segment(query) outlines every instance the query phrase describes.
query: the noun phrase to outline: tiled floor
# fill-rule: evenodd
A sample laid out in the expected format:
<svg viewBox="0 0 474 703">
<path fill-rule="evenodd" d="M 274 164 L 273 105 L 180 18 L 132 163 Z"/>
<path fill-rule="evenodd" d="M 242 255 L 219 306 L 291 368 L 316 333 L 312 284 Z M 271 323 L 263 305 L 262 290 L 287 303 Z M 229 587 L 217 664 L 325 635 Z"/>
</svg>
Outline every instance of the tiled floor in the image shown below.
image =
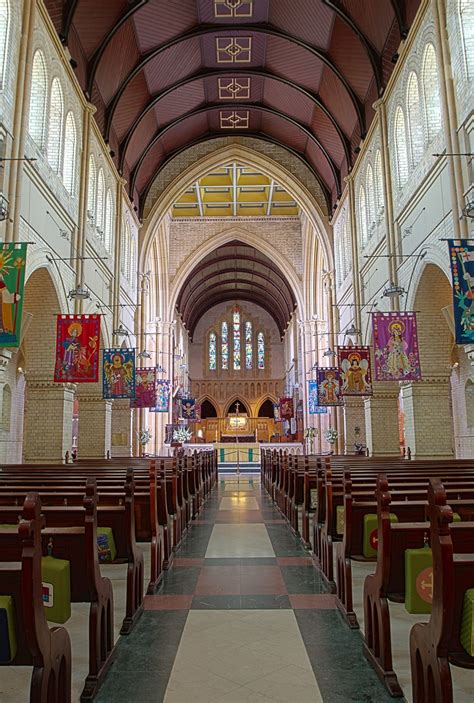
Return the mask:
<svg viewBox="0 0 474 703">
<path fill-rule="evenodd" d="M 229 479 L 220 483 L 206 504 L 202 514 L 194 523 L 157 593 L 146 598 L 146 610 L 133 632 L 119 642 L 115 661 L 96 699 L 97 703 L 205 703 L 334 702 L 384 703 L 391 700 L 363 656 L 360 633 L 347 629 L 335 608 L 334 596 L 327 594 L 307 552 L 293 535 L 257 481 L 239 483 Z"/>
</svg>

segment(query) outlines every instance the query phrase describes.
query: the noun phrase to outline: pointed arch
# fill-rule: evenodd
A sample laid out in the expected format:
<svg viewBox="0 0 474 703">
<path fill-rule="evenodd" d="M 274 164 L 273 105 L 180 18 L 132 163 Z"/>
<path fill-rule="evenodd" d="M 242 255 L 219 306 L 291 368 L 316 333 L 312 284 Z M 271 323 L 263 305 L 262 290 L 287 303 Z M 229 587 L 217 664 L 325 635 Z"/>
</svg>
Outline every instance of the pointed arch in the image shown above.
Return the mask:
<svg viewBox="0 0 474 703">
<path fill-rule="evenodd" d="M 367 214 L 368 236 L 369 240 L 372 236 L 376 225 L 375 189 L 374 176 L 371 163 L 367 165 L 366 180 L 367 206 Z"/>
<path fill-rule="evenodd" d="M 259 331 L 257 335 L 257 366 L 258 370 L 265 370 L 265 335 L 263 331 Z"/>
<path fill-rule="evenodd" d="M 274 411 L 273 407 L 277 402 L 277 398 L 269 393 L 267 393 L 260 401 L 256 413 L 256 417 L 268 417 L 274 420 Z M 270 411 L 269 403 L 272 405 L 271 414 L 261 414 Z"/>
<path fill-rule="evenodd" d="M 130 283 L 133 290 L 135 290 L 137 285 L 137 242 L 135 234 L 130 234 L 130 247 L 129 270 L 129 274 L 128 279 Z"/>
<path fill-rule="evenodd" d="M 396 176 L 398 188 L 400 189 L 404 186 L 408 179 L 408 161 L 407 144 L 405 118 L 404 113 L 400 105 L 398 106 L 395 113 L 394 128 L 395 159 L 396 169 Z"/>
<path fill-rule="evenodd" d="M 229 327 L 228 323 L 225 319 L 221 324 L 221 347 L 220 351 L 221 359 L 221 368 L 224 370 L 228 370 L 229 366 Z"/>
<path fill-rule="evenodd" d="M 211 330 L 208 336 L 208 367 L 210 371 L 217 371 L 217 334 L 215 330 Z"/>
<path fill-rule="evenodd" d="M 98 172 L 97 183 L 96 210 L 95 223 L 96 221 L 96 230 L 99 237 L 103 242 L 105 227 L 105 179 L 103 170 L 101 167 Z"/>
<path fill-rule="evenodd" d="M 45 144 L 46 109 L 47 101 L 47 71 L 43 52 L 39 49 L 35 51 L 32 64 L 32 78 L 30 99 L 29 120 L 29 134 L 38 147 L 42 150 Z"/>
<path fill-rule="evenodd" d="M 66 117 L 64 143 L 63 176 L 63 182 L 66 189 L 70 195 L 74 195 L 76 187 L 77 157 L 77 134 L 75 118 L 71 110 Z"/>
<path fill-rule="evenodd" d="M 364 185 L 361 185 L 359 189 L 359 213 L 360 239 L 363 248 L 367 243 L 368 238 L 367 233 L 367 210 L 366 193 Z"/>
<path fill-rule="evenodd" d="M 422 68 L 422 79 L 426 141 L 428 145 L 439 132 L 441 128 L 441 108 L 438 70 L 435 49 L 432 43 L 428 43 L 425 48 L 424 52 Z"/>
<path fill-rule="evenodd" d="M 87 208 L 87 215 L 90 222 L 94 225 L 96 218 L 96 195 L 97 177 L 96 166 L 94 157 L 91 153 L 89 157 L 88 174 L 88 185 Z"/>
<path fill-rule="evenodd" d="M 207 395 L 199 400 L 201 408 L 201 419 L 203 420 L 209 418 L 215 418 L 219 417 L 218 410 L 218 404 L 209 396 Z"/>
<path fill-rule="evenodd" d="M 239 403 L 239 412 L 241 413 L 245 412 L 249 417 L 251 416 L 250 409 L 247 402 L 240 396 L 236 394 L 227 402 L 224 414 L 226 416 L 231 412 L 236 403 Z"/>
<path fill-rule="evenodd" d="M 104 243 L 106 247 L 107 251 L 112 252 L 113 236 L 114 206 L 112 193 L 110 188 L 108 188 L 106 196 L 105 211 L 104 234 Z"/>
<path fill-rule="evenodd" d="M 382 170 L 382 163 L 381 150 L 377 149 L 374 162 L 375 199 L 377 223 L 381 221 L 383 215 L 384 209 L 383 175 Z"/>
<path fill-rule="evenodd" d="M 245 325 L 245 363 L 245 370 L 251 370 L 253 366 L 253 328 L 251 320 L 246 320 Z"/>
<path fill-rule="evenodd" d="M 59 173 L 62 160 L 63 132 L 64 108 L 64 102 L 62 85 L 58 77 L 54 77 L 52 82 L 51 89 L 49 109 L 48 132 L 47 157 L 49 163 L 52 169 L 57 173 Z"/>
<path fill-rule="evenodd" d="M 420 95 L 418 76 L 415 71 L 411 71 L 408 77 L 407 86 L 406 102 L 407 114 L 407 129 L 411 168 L 415 168 L 423 154 L 424 148 L 423 122 L 422 117 Z"/>
</svg>

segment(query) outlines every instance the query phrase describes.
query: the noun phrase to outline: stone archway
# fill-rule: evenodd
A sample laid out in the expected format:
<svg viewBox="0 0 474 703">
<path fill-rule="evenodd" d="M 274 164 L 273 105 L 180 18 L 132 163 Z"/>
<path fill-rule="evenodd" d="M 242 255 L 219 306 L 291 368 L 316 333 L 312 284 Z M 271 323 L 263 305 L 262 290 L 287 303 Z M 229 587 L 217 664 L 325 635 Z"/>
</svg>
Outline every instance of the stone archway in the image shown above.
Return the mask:
<svg viewBox="0 0 474 703">
<path fill-rule="evenodd" d="M 31 321 L 25 335 L 20 351 L 22 355 L 26 380 L 24 402 L 23 458 L 26 462 L 62 462 L 67 451 L 71 452 L 73 407 L 75 392 L 75 384 L 53 383 L 56 348 L 55 341 L 55 316 L 62 312 L 57 292 L 52 278 L 47 268 L 41 267 L 32 272 L 25 285 L 23 310 L 31 316 Z"/>
<path fill-rule="evenodd" d="M 450 382 L 453 336 L 442 310 L 452 304 L 452 288 L 444 272 L 435 263 L 427 263 L 421 271 L 414 297 L 413 309 L 417 311 L 419 351 L 423 381 L 402 384 L 402 395 L 405 418 L 405 438 L 413 458 L 452 457 L 454 452 L 452 403 Z"/>
</svg>

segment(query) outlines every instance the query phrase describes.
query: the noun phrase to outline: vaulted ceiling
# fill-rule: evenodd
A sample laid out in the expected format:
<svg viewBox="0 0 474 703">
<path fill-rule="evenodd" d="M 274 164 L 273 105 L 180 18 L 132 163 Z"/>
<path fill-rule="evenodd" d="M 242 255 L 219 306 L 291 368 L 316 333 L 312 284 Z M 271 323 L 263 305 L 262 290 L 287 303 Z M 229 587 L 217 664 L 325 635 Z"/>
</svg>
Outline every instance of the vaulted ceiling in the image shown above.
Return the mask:
<svg viewBox="0 0 474 703">
<path fill-rule="evenodd" d="M 353 164 L 355 152 L 373 117 L 373 102 L 382 94 L 394 66 L 392 59 L 413 18 L 421 0 L 44 0 L 60 37 L 70 52 L 80 86 L 97 109 L 95 117 L 119 169 L 128 182 L 130 194 L 141 213 L 149 187 L 163 165 L 190 145 L 217 137 L 246 135 L 260 138 L 290 150 L 309 166 L 323 187 L 329 208 L 334 203 L 343 188 L 343 179 Z"/>
<path fill-rule="evenodd" d="M 177 302 L 177 309 L 181 316 L 191 337 L 199 320 L 209 309 L 222 302 L 234 302 L 238 300 L 255 302 L 266 310 L 274 319 L 282 336 L 296 306 L 296 302 L 291 288 L 282 272 L 269 258 L 251 246 L 236 240 L 218 248 L 202 260 L 194 269 L 183 284 Z"/>
</svg>

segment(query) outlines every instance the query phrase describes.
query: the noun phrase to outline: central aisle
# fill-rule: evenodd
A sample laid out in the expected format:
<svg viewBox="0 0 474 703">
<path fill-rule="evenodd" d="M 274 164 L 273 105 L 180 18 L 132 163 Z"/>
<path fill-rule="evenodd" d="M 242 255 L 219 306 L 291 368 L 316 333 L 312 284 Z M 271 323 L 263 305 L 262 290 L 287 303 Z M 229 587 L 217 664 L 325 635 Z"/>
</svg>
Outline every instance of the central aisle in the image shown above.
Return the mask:
<svg viewBox="0 0 474 703">
<path fill-rule="evenodd" d="M 307 552 L 294 537 L 258 482 L 230 479 L 221 482 L 208 501 L 199 519 L 195 521 L 156 595 L 146 597 L 146 610 L 133 632 L 119 642 L 116 659 L 97 698 L 97 703 L 160 703 L 251 703 L 288 702 L 305 703 L 358 701 L 381 703 L 391 700 L 363 656 L 360 633 L 348 630 L 335 608 L 334 596 L 327 594 Z"/>
</svg>

